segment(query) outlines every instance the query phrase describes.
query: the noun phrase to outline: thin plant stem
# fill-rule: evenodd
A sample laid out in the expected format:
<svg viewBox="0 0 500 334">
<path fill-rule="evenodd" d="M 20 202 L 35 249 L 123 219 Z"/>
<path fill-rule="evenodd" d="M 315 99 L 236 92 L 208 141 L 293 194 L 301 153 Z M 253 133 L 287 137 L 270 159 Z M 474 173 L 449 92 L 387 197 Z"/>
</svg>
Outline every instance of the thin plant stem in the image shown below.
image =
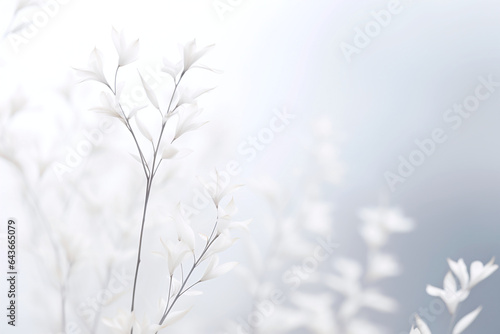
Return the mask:
<svg viewBox="0 0 500 334">
<path fill-rule="evenodd" d="M 453 326 L 454 326 L 457 314 L 460 307 L 460 305 L 459 303 L 455 311 L 450 320 L 450 322 L 448 328 L 447 333 L 451 334 L 452 332 Z"/>
<path fill-rule="evenodd" d="M 148 178 L 147 182 L 145 198 L 142 218 L 140 234 L 139 241 L 138 252 L 136 266 L 134 280 L 132 296 L 131 308 L 131 312 L 135 311 L 134 310 L 135 302 L 136 289 L 137 281 L 139 270 L 141 259 L 142 246 L 145 221 L 148 205 L 151 187 L 151 183 L 152 179 Z M 130 332 L 133 333 L 133 327 Z"/>
<path fill-rule="evenodd" d="M 166 121 L 162 123 L 162 127 L 158 139 L 156 146 L 152 143 L 153 151 L 153 159 L 150 170 L 137 139 L 128 119 L 120 103 L 117 102 L 124 117 L 125 124 L 133 138 L 140 155 L 146 178 L 146 191 L 143 209 L 137 257 L 132 295 L 131 308 L 130 307 L 131 313 L 134 312 L 138 277 L 141 260 L 142 247 L 147 210 L 153 181 L 161 161 L 158 163 L 158 167 L 155 168 L 158 157 L 158 153 L 166 124 Z M 182 79 L 183 73 L 175 84 L 166 113 L 169 114 L 178 87 Z M 119 67 L 119 65 L 115 72 L 114 90 L 108 85 L 107 85 L 116 97 L 116 84 Z M 132 324 L 130 333 L 133 334 L 134 329 Z"/>
<path fill-rule="evenodd" d="M 61 284 L 61 327 L 63 334 L 66 330 L 66 286 L 69 279 L 72 267 L 72 263 L 70 263 L 65 277 L 63 282 Z"/>
<path fill-rule="evenodd" d="M 169 286 L 168 292 L 168 296 L 166 308 L 168 308 L 171 298 L 172 281 L 173 275 L 170 275 Z"/>
<path fill-rule="evenodd" d="M 162 325 L 168 315 L 179 298 L 187 291 L 200 282 L 199 280 L 193 284 L 185 289 L 185 287 L 195 269 L 196 269 L 209 249 L 212 245 L 217 239 L 221 235 L 217 234 L 212 240 L 208 239 L 207 244 L 202 252 L 198 258 L 194 261 L 192 266 L 189 272 L 185 278 L 178 292 L 170 305 L 167 305 L 163 314 L 158 325 Z M 218 218 L 217 219 L 214 228 L 217 226 Z"/>
</svg>

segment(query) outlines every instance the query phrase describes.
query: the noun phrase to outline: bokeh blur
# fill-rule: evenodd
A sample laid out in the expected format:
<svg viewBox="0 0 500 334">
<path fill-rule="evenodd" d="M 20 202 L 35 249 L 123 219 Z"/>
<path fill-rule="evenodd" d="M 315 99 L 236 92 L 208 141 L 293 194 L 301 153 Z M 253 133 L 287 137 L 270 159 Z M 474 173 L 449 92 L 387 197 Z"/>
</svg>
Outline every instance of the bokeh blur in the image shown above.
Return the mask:
<svg viewBox="0 0 500 334">
<path fill-rule="evenodd" d="M 18 223 L 18 316 L 16 329 L 9 326 L 2 315 L 1 333 L 67 334 L 116 333 L 102 321 L 130 308 L 131 280 L 137 250 L 145 184 L 140 164 L 130 156 L 136 149 L 122 122 L 91 110 L 101 104 L 99 82 L 80 82 L 75 69 L 87 68 L 89 55 L 96 46 L 102 52 L 105 74 L 111 81 L 117 56 L 112 39 L 112 27 L 140 40 L 140 60 L 123 68 L 117 78 L 127 84 L 124 94 L 136 105 L 148 102 L 136 71 L 163 88 L 167 76 L 160 70 L 164 59 L 180 60 L 179 47 L 195 39 L 199 47 L 216 44 L 201 62 L 218 71 L 197 73 L 187 79 L 192 86 L 217 87 L 199 98 L 203 126 L 182 138 L 179 146 L 193 153 L 162 165 L 152 191 L 145 236 L 136 317 L 155 320 L 159 298 L 168 292 L 168 272 L 164 259 L 152 253 L 162 251 L 161 239 L 176 239 L 171 217 L 176 215 L 180 201 L 187 207 L 195 232 L 209 233 L 217 212 L 212 205 L 200 205 L 201 180 L 213 181 L 215 169 L 231 183 L 244 185 L 233 193 L 238 221 L 252 220 L 247 229 L 234 232 L 235 244 L 221 254 L 221 260 L 240 262 L 232 272 L 195 287 L 204 294 L 184 297 L 179 309 L 194 306 L 184 318 L 159 333 L 291 333 L 394 334 L 409 333 L 416 313 L 430 312 L 426 320 L 433 333 L 446 333 L 451 318 L 443 303 L 426 293 L 427 283 L 441 288 L 448 269 L 447 259 L 486 262 L 500 253 L 500 205 L 500 160 L 497 149 L 500 138 L 500 42 L 500 2 L 491 0 L 420 1 L 278 0 L 167 0 L 72 0 L 4 1 L 0 2 L 0 128 L 0 201 L 2 272 L 6 261 L 6 220 L 14 216 Z M 495 273 L 475 288 L 458 310 L 458 319 L 482 304 L 482 313 L 465 333 L 497 333 L 497 311 L 500 307 L 500 273 Z M 7 282 L 0 283 L 2 310 L 6 300 Z M 116 291 L 109 293 L 109 281 L 114 279 Z"/>
</svg>

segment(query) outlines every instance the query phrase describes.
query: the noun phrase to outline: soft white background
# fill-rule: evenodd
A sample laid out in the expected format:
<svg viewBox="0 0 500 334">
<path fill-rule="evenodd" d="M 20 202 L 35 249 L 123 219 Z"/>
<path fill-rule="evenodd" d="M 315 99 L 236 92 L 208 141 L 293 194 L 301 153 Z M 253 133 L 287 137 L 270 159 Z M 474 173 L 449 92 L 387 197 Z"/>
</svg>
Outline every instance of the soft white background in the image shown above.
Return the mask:
<svg viewBox="0 0 500 334">
<path fill-rule="evenodd" d="M 96 44 L 112 55 L 110 31 L 113 25 L 141 38 L 141 52 L 144 57 L 154 59 L 175 51 L 175 45 L 196 37 L 200 45 L 217 43 L 209 60 L 225 73 L 219 77 L 218 89 L 204 99 L 210 121 L 228 132 L 216 140 L 220 148 L 213 153 L 205 152 L 207 159 L 199 174 L 214 166 L 222 166 L 235 155 L 239 143 L 268 124 L 274 108 L 285 107 L 297 115 L 293 125 L 257 159 L 246 167 L 241 182 L 247 182 L 265 173 L 276 178 L 285 178 L 303 158 L 293 153 L 304 144 L 306 130 L 316 115 L 328 115 L 333 122 L 341 159 L 347 171 L 338 187 L 328 190 L 335 207 L 335 231 L 343 252 L 362 255 L 364 251 L 356 232 L 358 208 L 378 204 L 383 198 L 402 208 L 417 224 L 417 230 L 391 243 L 404 268 L 404 274 L 384 288 L 402 303 L 398 314 L 382 320 L 395 334 L 408 329 L 408 317 L 420 307 L 428 305 L 430 298 L 424 293 L 425 283 L 440 285 L 446 269 L 446 258 L 486 261 L 499 253 L 500 227 L 498 223 L 500 193 L 499 124 L 500 91 L 488 100 L 455 132 L 441 118 L 447 108 L 462 101 L 478 84 L 477 77 L 492 74 L 500 80 L 499 2 L 470 0 L 438 1 L 402 1 L 403 9 L 372 43 L 348 63 L 338 47 L 342 41 L 352 43 L 355 27 L 362 27 L 371 20 L 370 11 L 386 8 L 388 1 L 282 1 L 244 0 L 221 20 L 209 1 L 174 1 L 72 0 L 26 45 L 16 53 L 6 39 L 2 45 L 0 77 L 4 101 L 19 85 L 39 104 L 58 105 L 45 93 L 61 86 L 73 67 L 84 67 L 89 53 Z M 427 137 L 436 126 L 445 129 L 450 138 L 404 183 L 391 193 L 385 181 L 384 172 L 397 169 L 399 155 L 408 156 L 415 147 L 414 140 Z M 471 305 L 484 304 L 484 309 L 472 332 L 479 333 L 496 333 L 500 280 L 498 274 L 480 285 L 471 298 Z M 18 200 L 9 196 L 9 170 L 2 164 L 1 221 L 10 216 L 23 217 Z M 216 317 L 219 304 L 224 311 L 232 304 L 237 308 L 246 309 L 220 290 L 201 297 L 200 308 L 213 308 L 206 314 Z M 39 333 L 30 325 L 30 315 L 20 312 L 19 321 L 24 327 L 7 333 Z M 235 277 L 211 285 L 214 290 L 226 288 L 234 294 Z M 245 203 L 243 195 L 239 204 L 247 216 L 259 209 L 259 204 Z M 20 291 L 24 289 L 34 277 L 21 276 Z M 43 305 L 43 301 L 24 295 L 24 302 Z M 49 126 L 37 120 L 35 128 Z M 257 222 L 253 227 L 256 234 L 262 226 Z M 1 26 L 8 14 L 2 12 Z M 215 306 L 209 299 L 218 296 Z M 91 103 L 80 110 L 84 114 Z"/>
</svg>

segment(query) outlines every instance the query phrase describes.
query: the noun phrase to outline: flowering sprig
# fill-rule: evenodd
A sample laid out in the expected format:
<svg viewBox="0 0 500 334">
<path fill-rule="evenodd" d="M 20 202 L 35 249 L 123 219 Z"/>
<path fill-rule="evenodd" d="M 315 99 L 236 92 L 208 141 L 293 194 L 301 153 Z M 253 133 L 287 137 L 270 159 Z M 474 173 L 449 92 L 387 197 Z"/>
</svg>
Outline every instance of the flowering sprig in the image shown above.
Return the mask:
<svg viewBox="0 0 500 334">
<path fill-rule="evenodd" d="M 453 328 L 451 334 L 459 334 L 466 330 L 474 321 L 482 310 L 482 305 L 477 308 L 463 317 L 455 323 L 458 308 L 462 302 L 466 300 L 470 294 L 472 288 L 491 275 L 498 269 L 498 265 L 494 263 L 494 257 L 488 263 L 484 264 L 479 261 L 474 261 L 470 266 L 470 275 L 463 259 L 456 261 L 448 259 L 450 269 L 445 276 L 443 283 L 443 289 L 438 288 L 427 284 L 426 292 L 432 296 L 441 298 L 446 305 L 451 316 L 449 328 Z M 416 318 L 416 327 L 412 327 L 410 334 L 432 334 L 426 323 L 417 315 Z M 460 284 L 460 289 L 458 289 L 457 280 Z"/>
<path fill-rule="evenodd" d="M 239 222 L 233 221 L 233 216 L 237 211 L 233 198 L 223 208 L 220 204 L 222 196 L 226 195 L 235 190 L 239 186 L 233 186 L 223 187 L 219 179 L 216 186 L 217 190 L 216 194 L 225 194 L 220 197 L 214 196 L 213 203 L 217 211 L 217 217 L 211 231 L 210 235 L 199 234 L 199 238 L 203 241 L 203 246 L 199 255 L 195 255 L 196 243 L 195 233 L 189 223 L 185 222 L 181 215 L 175 219 L 177 232 L 177 241 L 172 241 L 162 242 L 165 252 L 161 253 L 167 260 L 169 272 L 169 289 L 163 313 L 158 323 L 159 329 L 164 328 L 172 323 L 170 319 L 174 313 L 172 311 L 175 305 L 181 296 L 190 294 L 195 295 L 201 292 L 190 290 L 201 283 L 218 277 L 232 270 L 238 264 L 235 262 L 228 262 L 223 264 L 219 264 L 219 258 L 218 254 L 233 245 L 236 239 L 231 236 L 231 231 L 237 228 L 241 228 L 245 229 L 249 221 L 243 222 Z M 195 271 L 205 262 L 208 262 L 201 277 L 188 285 Z M 185 276 L 182 263 L 189 254 L 193 256 L 192 265 Z M 176 276 L 176 272 L 180 273 L 180 277 Z M 175 313 L 182 312 L 186 311 L 178 311 Z"/>
<path fill-rule="evenodd" d="M 107 87 L 107 91 L 103 91 L 101 97 L 102 104 L 97 111 L 120 120 L 126 127 L 135 144 L 138 155 L 134 156 L 141 165 L 144 173 L 146 185 L 132 295 L 130 313 L 134 314 L 138 277 L 141 260 L 144 232 L 147 211 L 154 179 L 163 161 L 181 157 L 185 155 L 174 145 L 180 137 L 206 124 L 197 120 L 200 113 L 196 99 L 211 89 L 190 90 L 182 85 L 183 79 L 189 70 L 196 67 L 206 69 L 197 63 L 211 48 L 211 46 L 199 49 L 193 40 L 182 49 L 182 60 L 174 65 L 165 58 L 162 71 L 170 75 L 173 82 L 173 88 L 170 94 L 158 93 L 153 89 L 139 72 L 138 75 L 150 105 L 161 116 L 157 131 L 145 123 L 139 113 L 145 106 L 126 108 L 121 102 L 120 98 L 125 83 L 117 81 L 120 68 L 129 65 L 138 59 L 139 51 L 139 40 L 129 40 L 123 33 L 113 29 L 112 35 L 114 45 L 118 55 L 113 81 L 109 81 L 104 70 L 102 54 L 96 48 L 91 54 L 88 68 L 78 72 L 82 75 L 82 81 L 94 80 Z M 195 257 L 194 233 L 189 225 L 184 222 L 177 225 L 178 241 L 162 241 L 168 265 L 170 280 L 167 301 L 156 331 L 171 323 L 172 309 L 178 299 L 196 284 L 214 277 L 230 268 L 228 265 L 217 266 L 214 250 L 218 248 L 228 231 L 217 229 L 220 224 L 217 218 L 213 233 L 207 238 L 205 247 L 199 258 Z M 186 288 L 186 284 L 196 268 L 209 257 L 211 261 L 206 273 L 199 281 Z M 194 262 L 191 269 L 185 278 L 183 272 L 181 279 L 176 281 L 174 274 L 181 264 L 188 253 L 193 253 Z M 173 134 L 166 135 L 167 124 L 177 118 Z M 143 145 L 139 135 L 145 139 L 147 144 Z M 159 99 L 164 96 L 168 96 L 165 102 Z M 137 327 L 131 324 L 130 333 Z M 218 209 L 220 197 L 215 204 Z"/>
</svg>

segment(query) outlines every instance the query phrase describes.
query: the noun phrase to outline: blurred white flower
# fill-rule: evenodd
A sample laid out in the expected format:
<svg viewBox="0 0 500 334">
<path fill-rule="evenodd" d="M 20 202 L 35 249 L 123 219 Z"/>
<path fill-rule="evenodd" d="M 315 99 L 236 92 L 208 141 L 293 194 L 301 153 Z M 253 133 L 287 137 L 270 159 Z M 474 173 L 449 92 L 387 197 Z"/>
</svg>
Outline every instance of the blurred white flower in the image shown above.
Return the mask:
<svg viewBox="0 0 500 334">
<path fill-rule="evenodd" d="M 127 39 L 123 31 L 118 32 L 114 27 L 112 30 L 112 37 L 114 45 L 119 57 L 118 66 L 125 66 L 137 60 L 139 56 L 139 39 L 131 41 L 127 40 Z"/>
<path fill-rule="evenodd" d="M 219 258 L 217 255 L 213 255 L 210 260 L 205 272 L 199 281 L 201 282 L 213 279 L 223 275 L 228 272 L 232 270 L 238 263 L 236 262 L 230 262 L 223 264 L 219 265 Z"/>
<path fill-rule="evenodd" d="M 165 57 L 164 59 L 163 57 L 163 64 L 162 71 L 169 74 L 174 80 L 176 82 L 177 82 L 177 78 L 179 74 L 183 71 L 183 61 L 180 61 L 174 64 L 169 59 Z"/>
<path fill-rule="evenodd" d="M 226 228 L 226 230 L 222 232 L 212 244 L 208 250 L 202 258 L 202 262 L 209 258 L 213 255 L 224 251 L 230 247 L 236 242 L 237 238 L 232 238 L 228 230 Z"/>
<path fill-rule="evenodd" d="M 189 42 L 184 46 L 183 51 L 183 66 L 184 70 L 182 71 L 186 72 L 189 69 L 202 57 L 209 51 L 214 47 L 214 45 L 210 45 L 200 49 L 199 50 L 196 44 L 196 40 L 191 40 L 193 41 Z"/>
<path fill-rule="evenodd" d="M 455 278 L 450 270 L 448 272 L 445 276 L 443 283 L 443 289 L 438 288 L 430 285 L 427 285 L 426 291 L 429 295 L 441 298 L 445 303 L 450 313 L 451 314 L 455 314 L 458 304 L 465 300 L 469 296 L 469 291 L 464 289 L 458 290 Z"/>
<path fill-rule="evenodd" d="M 196 103 L 196 99 L 205 94 L 215 89 L 214 87 L 209 87 L 211 88 L 199 88 L 195 89 L 185 88 L 181 91 L 178 92 L 175 97 L 176 103 L 173 105 L 177 106 L 174 108 L 177 109 L 182 106 L 190 105 L 194 105 Z"/>
<path fill-rule="evenodd" d="M 180 211 L 180 204 L 178 204 L 177 209 L 177 215 L 171 219 L 174 221 L 178 238 L 178 240 L 184 242 L 185 244 L 192 253 L 195 249 L 195 236 L 194 232 L 189 223 L 182 215 Z"/>
<path fill-rule="evenodd" d="M 380 327 L 365 319 L 354 318 L 347 324 L 346 333 L 347 334 L 383 334 L 385 333 Z"/>
<path fill-rule="evenodd" d="M 216 183 L 208 183 L 204 182 L 201 178 L 199 179 L 206 189 L 207 190 L 215 205 L 217 209 L 220 202 L 225 196 L 239 188 L 243 185 L 224 185 L 222 180 L 220 178 L 218 171 L 215 171 L 216 177 Z"/>
<path fill-rule="evenodd" d="M 464 260 L 460 259 L 456 262 L 450 259 L 447 260 L 451 270 L 445 276 L 442 289 L 429 285 L 427 286 L 426 290 L 429 295 L 439 297 L 444 301 L 448 308 L 450 314 L 454 314 L 459 304 L 468 297 L 471 289 L 480 282 L 488 277 L 498 269 L 498 265 L 494 263 L 494 257 L 485 265 L 479 261 L 474 261 L 470 267 L 470 277 Z M 455 275 L 460 283 L 460 289 L 458 289 L 455 277 Z"/>
<path fill-rule="evenodd" d="M 161 242 L 166 253 L 155 252 L 155 254 L 159 254 L 167 259 L 169 273 L 172 275 L 177 267 L 181 264 L 187 254 L 190 253 L 190 250 L 186 243 L 182 240 L 174 242 L 168 239 L 165 243 L 162 239 Z"/>
<path fill-rule="evenodd" d="M 332 205 L 327 201 L 311 200 L 305 203 L 303 210 L 305 228 L 310 231 L 314 233 L 321 234 L 326 234 L 330 233 L 333 224 L 331 215 L 332 211 Z"/>
<path fill-rule="evenodd" d="M 480 261 L 476 261 L 472 262 L 470 269 L 470 277 L 469 290 L 480 282 L 488 277 L 498 269 L 498 265 L 494 263 L 495 259 L 494 257 L 484 266 Z"/>
<path fill-rule="evenodd" d="M 338 315 L 345 319 L 351 318 L 359 312 L 363 308 L 368 308 L 382 312 L 394 312 L 398 306 L 395 300 L 380 293 L 374 289 L 364 289 L 361 280 L 363 272 L 362 266 L 356 261 L 342 257 L 334 262 L 334 267 L 340 272 L 341 276 L 333 275 L 329 275 L 325 284 L 345 297 L 339 309 Z"/>
<path fill-rule="evenodd" d="M 334 333 L 338 332 L 338 325 L 335 321 L 335 319 L 331 314 L 331 307 L 334 301 L 332 295 L 328 293 L 316 294 L 312 294 L 296 292 L 293 292 L 290 297 L 291 302 L 298 307 L 300 311 L 306 315 L 309 321 L 303 326 L 313 333 Z"/>
<path fill-rule="evenodd" d="M 467 289 L 469 286 L 469 275 L 467 269 L 467 267 L 463 259 L 460 259 L 456 262 L 450 259 L 447 259 L 449 266 L 451 270 L 455 275 L 458 279 L 460 283 L 462 289 Z"/>
<path fill-rule="evenodd" d="M 420 334 L 431 334 L 431 332 L 429 328 L 426 323 L 422 320 L 418 314 L 415 317 L 416 324 Z"/>
<path fill-rule="evenodd" d="M 392 254 L 377 251 L 368 256 L 367 274 L 367 278 L 371 280 L 376 280 L 384 278 L 397 276 L 400 275 L 401 271 L 399 264 L 396 259 Z"/>
<path fill-rule="evenodd" d="M 224 208 L 220 206 L 217 208 L 218 212 L 217 231 L 217 235 L 223 234 L 226 230 L 230 231 L 234 229 L 240 229 L 248 232 L 248 226 L 252 220 L 250 219 L 243 221 L 234 221 L 233 217 L 237 212 L 238 210 L 235 204 L 234 198 L 232 198 Z"/>
<path fill-rule="evenodd" d="M 360 211 L 359 215 L 363 222 L 363 224 L 360 229 L 360 234 L 368 245 L 377 248 L 386 244 L 389 235 L 393 233 L 407 233 L 414 229 L 414 224 L 412 220 L 404 216 L 399 209 L 391 208 L 377 207 L 375 208 L 365 208 Z"/>
<path fill-rule="evenodd" d="M 93 110 L 99 113 L 105 114 L 107 116 L 119 119 L 123 123 L 125 124 L 125 121 L 121 112 L 120 111 L 119 103 L 115 97 L 105 92 L 101 92 L 100 98 L 101 100 L 101 105 L 92 109 Z"/>
<path fill-rule="evenodd" d="M 208 123 L 207 121 L 203 122 L 204 121 L 198 121 L 197 118 L 200 114 L 201 110 L 194 105 L 194 111 L 189 110 L 190 108 L 185 109 L 189 109 L 182 113 L 179 113 L 179 119 L 177 124 L 173 141 L 177 139 L 187 132 L 193 131 Z"/>
<path fill-rule="evenodd" d="M 75 69 L 81 77 L 81 82 L 92 80 L 103 83 L 104 85 L 109 86 L 108 82 L 105 76 L 103 67 L 102 54 L 96 47 L 92 52 L 89 57 L 88 64 L 88 69 Z"/>
</svg>

